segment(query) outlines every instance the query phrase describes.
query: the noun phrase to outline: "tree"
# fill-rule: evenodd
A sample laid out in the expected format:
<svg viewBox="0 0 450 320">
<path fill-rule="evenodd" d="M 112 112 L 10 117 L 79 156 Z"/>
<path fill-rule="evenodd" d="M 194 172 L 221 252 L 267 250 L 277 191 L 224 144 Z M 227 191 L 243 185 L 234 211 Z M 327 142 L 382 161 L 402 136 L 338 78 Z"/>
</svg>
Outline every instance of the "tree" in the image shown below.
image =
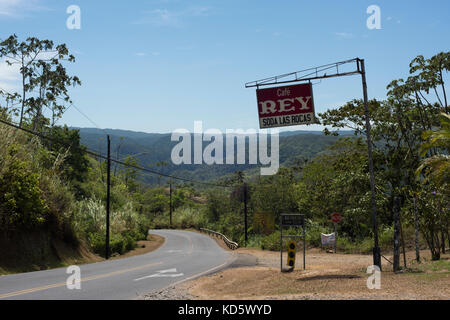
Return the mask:
<svg viewBox="0 0 450 320">
<path fill-rule="evenodd" d="M 3 98 L 3 104 L 0 100 L 0 118 L 7 119 L 10 115 L 17 116 L 19 115 L 17 105 L 21 104 L 20 103 L 20 96 L 17 92 L 12 94 L 5 91 L 0 88 L 0 97 Z"/>
<path fill-rule="evenodd" d="M 253 212 L 268 212 L 274 214 L 277 222 L 281 213 L 294 213 L 299 211 L 295 200 L 294 183 L 294 171 L 290 168 L 281 167 L 276 175 L 265 177 L 261 179 L 251 187 L 250 207 Z"/>
<path fill-rule="evenodd" d="M 221 215 L 225 215 L 231 212 L 230 203 L 229 198 L 220 191 L 222 190 L 212 189 L 207 191 L 207 200 L 206 204 L 207 214 L 208 220 L 214 223 L 219 221 Z"/>
<path fill-rule="evenodd" d="M 51 40 L 40 40 L 34 37 L 29 37 L 24 42 L 19 42 L 18 38 L 15 34 L 0 42 L 0 58 L 5 58 L 6 63 L 11 66 L 16 65 L 20 65 L 21 85 L 21 93 L 10 93 L 0 92 L 3 96 L 10 97 L 20 98 L 20 115 L 19 126 L 23 125 L 24 116 L 29 115 L 32 117 L 34 131 L 46 121 L 43 115 L 43 107 L 48 108 L 51 112 L 51 118 L 49 121 L 53 126 L 57 118 L 61 117 L 65 110 L 67 103 L 72 103 L 68 94 L 68 87 L 82 84 L 77 76 L 69 76 L 65 68 L 62 64 L 63 61 L 71 62 L 75 62 L 75 57 L 70 54 L 65 44 L 55 45 Z"/>
<path fill-rule="evenodd" d="M 370 179 L 367 162 L 367 147 L 361 138 L 348 138 L 339 139 L 334 145 L 327 148 L 322 154 L 317 156 L 304 167 L 300 180 L 295 186 L 295 197 L 299 212 L 325 225 L 330 224 L 330 216 L 334 211 L 342 214 L 344 218 L 340 226 L 342 233 L 355 240 L 370 236 L 371 215 L 366 213 L 371 209 Z M 382 193 L 377 192 L 377 206 L 382 210 L 385 205 Z M 377 186 L 381 184 L 377 174 Z"/>
<path fill-rule="evenodd" d="M 81 144 L 81 140 L 79 130 L 70 129 L 66 126 L 62 127 L 58 126 L 53 126 L 48 135 L 52 140 L 43 139 L 43 142 L 46 147 L 56 155 L 64 155 L 64 160 L 62 164 L 62 169 L 63 177 L 72 183 L 76 193 L 79 196 L 83 195 L 81 188 L 81 183 L 85 182 L 89 168 L 89 160 L 86 152 L 87 148 Z"/>
<path fill-rule="evenodd" d="M 168 164 L 166 161 L 160 161 L 156 163 L 157 168 L 158 167 L 161 167 L 162 168 L 161 172 L 165 171 L 164 170 L 163 168 L 169 165 Z M 159 175 L 158 178 L 158 185 L 161 186 L 161 175 Z"/>
<path fill-rule="evenodd" d="M 449 70 L 450 64 L 449 53 L 441 53 L 429 59 L 419 56 L 410 63 L 410 76 L 405 80 L 401 79 L 392 81 L 388 86 L 388 99 L 384 101 L 370 100 L 369 107 L 373 130 L 374 164 L 377 174 L 385 183 L 380 187 L 388 201 L 387 209 L 392 217 L 394 213 L 394 199 L 400 198 L 400 209 L 412 200 L 409 195 L 413 192 L 424 188 L 416 178 L 416 169 L 421 163 L 421 155 L 419 151 L 421 147 L 423 134 L 439 125 L 439 114 L 448 108 L 443 73 Z M 363 105 L 361 100 L 354 100 L 336 110 L 331 110 L 319 115 L 323 124 L 339 130 L 345 127 L 353 129 L 356 135 L 365 135 Z M 436 154 L 436 148 L 431 148 L 426 150 L 431 157 Z M 327 134 L 333 134 L 329 130 L 325 130 Z"/>
<path fill-rule="evenodd" d="M 138 186 L 137 182 L 135 181 L 139 178 L 140 174 L 140 173 L 137 167 L 139 167 L 139 163 L 137 159 L 131 156 L 127 156 L 124 161 L 125 167 L 124 165 L 121 171 L 122 180 L 123 179 L 128 190 L 132 191 L 136 191 Z"/>
<path fill-rule="evenodd" d="M 420 148 L 421 154 L 423 157 L 432 149 L 437 149 L 443 151 L 422 160 L 421 164 L 416 173 L 419 175 L 423 173 L 427 181 L 430 179 L 440 186 L 448 186 L 448 182 L 450 181 L 450 157 L 448 154 L 450 151 L 450 115 L 443 113 L 441 115 L 441 128 L 424 132 L 422 136 L 425 141 Z M 443 154 L 446 150 L 447 154 Z"/>
</svg>

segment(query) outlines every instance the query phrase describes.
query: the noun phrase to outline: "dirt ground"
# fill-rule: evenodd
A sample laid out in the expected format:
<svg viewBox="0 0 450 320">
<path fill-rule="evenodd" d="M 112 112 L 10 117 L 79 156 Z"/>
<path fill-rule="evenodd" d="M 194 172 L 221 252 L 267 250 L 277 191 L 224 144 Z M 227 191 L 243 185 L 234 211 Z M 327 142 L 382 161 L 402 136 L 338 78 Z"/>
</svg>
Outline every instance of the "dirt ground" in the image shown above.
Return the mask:
<svg viewBox="0 0 450 320">
<path fill-rule="evenodd" d="M 381 279 L 381 289 L 367 289 L 367 280 L 371 274 L 366 273 L 368 266 L 372 265 L 372 256 L 368 255 L 342 254 L 327 253 L 319 249 L 308 250 L 306 256 L 306 271 L 302 268 L 303 258 L 301 253 L 297 254 L 296 270 L 289 273 L 280 273 L 280 252 L 271 252 L 255 249 L 241 248 L 236 251 L 239 255 L 256 257 L 256 265 L 232 268 L 182 284 L 175 288 L 171 288 L 165 295 L 172 298 L 181 297 L 204 300 L 265 299 L 300 299 L 304 300 L 313 299 L 341 300 L 350 299 L 364 300 L 368 299 L 383 300 L 450 299 L 450 255 L 446 253 L 439 262 L 431 262 L 428 251 L 421 251 L 423 261 L 420 265 L 415 262 L 415 252 L 407 252 L 407 260 L 408 270 L 396 274 L 392 273 L 392 265 L 383 259 Z M 392 256 L 385 257 L 392 261 Z M 401 262 L 403 266 L 403 256 Z"/>
</svg>

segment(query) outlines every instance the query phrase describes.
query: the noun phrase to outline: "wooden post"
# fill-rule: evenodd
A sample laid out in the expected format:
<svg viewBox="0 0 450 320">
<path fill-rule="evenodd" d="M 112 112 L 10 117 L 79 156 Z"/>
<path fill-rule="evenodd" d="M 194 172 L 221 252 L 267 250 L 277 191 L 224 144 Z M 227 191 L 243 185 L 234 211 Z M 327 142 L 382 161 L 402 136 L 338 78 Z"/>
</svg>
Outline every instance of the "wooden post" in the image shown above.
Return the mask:
<svg viewBox="0 0 450 320">
<path fill-rule="evenodd" d="M 110 152 L 110 137 L 108 134 L 107 139 L 107 190 L 106 211 L 106 230 L 105 251 L 105 258 L 109 260 L 109 254 L 110 250 L 109 246 L 110 232 L 110 179 L 111 163 Z"/>
<path fill-rule="evenodd" d="M 394 200 L 394 248 L 393 271 L 395 272 L 399 271 L 400 267 L 400 243 L 399 239 L 400 237 L 400 229 L 399 208 L 399 201 L 398 197 L 395 197 Z"/>
<path fill-rule="evenodd" d="M 335 236 L 334 249 L 334 253 L 338 252 L 337 251 L 337 223 L 334 223 L 334 232 Z"/>
<path fill-rule="evenodd" d="M 304 221 L 303 226 L 303 269 L 306 270 L 306 224 Z"/>
<path fill-rule="evenodd" d="M 171 229 L 172 225 L 172 209 L 173 211 L 172 206 L 172 183 L 170 183 L 169 186 L 169 190 L 170 196 L 169 194 L 170 199 L 169 208 L 170 219 L 169 224 Z"/>
<path fill-rule="evenodd" d="M 404 263 L 404 267 L 407 268 L 406 250 L 405 244 L 404 235 L 402 227 L 401 217 L 401 213 L 399 211 L 399 220 L 401 236 L 402 246 L 403 255 Z"/>
<path fill-rule="evenodd" d="M 248 227 L 247 222 L 248 224 L 247 218 L 247 214 L 248 214 L 247 210 L 248 192 L 247 185 L 245 182 L 243 186 L 244 188 L 244 227 L 245 246 L 247 246 L 248 238 Z"/>
<path fill-rule="evenodd" d="M 280 219 L 280 272 L 284 271 L 283 270 L 282 259 L 282 251 L 283 239 L 282 241 L 283 237 L 282 235 L 283 225 L 282 227 L 281 216 Z"/>
<path fill-rule="evenodd" d="M 414 208 L 414 214 L 415 232 L 415 242 L 416 256 L 416 260 L 419 264 L 420 262 L 420 256 L 419 237 L 419 228 L 418 213 L 416 201 L 416 197 L 414 196 L 413 200 Z"/>
</svg>

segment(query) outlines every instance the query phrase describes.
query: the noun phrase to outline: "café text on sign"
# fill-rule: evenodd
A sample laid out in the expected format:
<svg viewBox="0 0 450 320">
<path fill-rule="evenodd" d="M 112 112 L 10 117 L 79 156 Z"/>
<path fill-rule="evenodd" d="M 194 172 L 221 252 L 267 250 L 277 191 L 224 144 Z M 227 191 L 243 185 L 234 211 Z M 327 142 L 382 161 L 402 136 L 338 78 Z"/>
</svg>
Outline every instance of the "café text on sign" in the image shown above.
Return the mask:
<svg viewBox="0 0 450 320">
<path fill-rule="evenodd" d="M 290 126 L 311 124 L 315 123 L 315 116 L 312 83 L 262 89 L 258 89 L 257 94 L 258 108 L 260 124 L 261 129 Z"/>
</svg>

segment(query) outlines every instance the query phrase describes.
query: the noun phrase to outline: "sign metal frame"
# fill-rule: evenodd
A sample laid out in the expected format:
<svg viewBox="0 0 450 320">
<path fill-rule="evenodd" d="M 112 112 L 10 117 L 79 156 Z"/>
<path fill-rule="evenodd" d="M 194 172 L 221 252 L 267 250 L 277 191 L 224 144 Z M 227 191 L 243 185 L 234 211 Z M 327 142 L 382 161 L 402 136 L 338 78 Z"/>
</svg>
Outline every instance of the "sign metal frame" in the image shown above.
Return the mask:
<svg viewBox="0 0 450 320">
<path fill-rule="evenodd" d="M 292 238 L 296 239 L 298 238 L 303 239 L 303 270 L 306 270 L 306 233 L 305 214 L 280 214 L 280 271 L 283 272 L 283 238 Z M 283 227 L 302 227 L 303 231 L 302 235 L 283 235 Z M 285 223 L 283 222 L 291 220 L 293 223 Z M 285 220 L 285 218 L 289 220 Z"/>
<path fill-rule="evenodd" d="M 338 62 L 294 72 L 284 74 L 246 83 L 245 88 L 257 87 L 257 89 L 263 86 L 272 86 L 297 82 L 302 82 L 339 77 L 357 75 L 361 75 L 364 103 L 364 107 L 366 134 L 368 150 L 368 161 L 370 178 L 372 213 L 374 240 L 373 257 L 373 264 L 378 266 L 381 271 L 381 253 L 379 245 L 378 232 L 377 206 L 376 202 L 375 189 L 376 191 L 373 158 L 370 117 L 365 64 L 365 59 L 356 58 Z M 338 68 L 349 64 L 356 64 L 356 69 L 343 71 Z"/>
</svg>

